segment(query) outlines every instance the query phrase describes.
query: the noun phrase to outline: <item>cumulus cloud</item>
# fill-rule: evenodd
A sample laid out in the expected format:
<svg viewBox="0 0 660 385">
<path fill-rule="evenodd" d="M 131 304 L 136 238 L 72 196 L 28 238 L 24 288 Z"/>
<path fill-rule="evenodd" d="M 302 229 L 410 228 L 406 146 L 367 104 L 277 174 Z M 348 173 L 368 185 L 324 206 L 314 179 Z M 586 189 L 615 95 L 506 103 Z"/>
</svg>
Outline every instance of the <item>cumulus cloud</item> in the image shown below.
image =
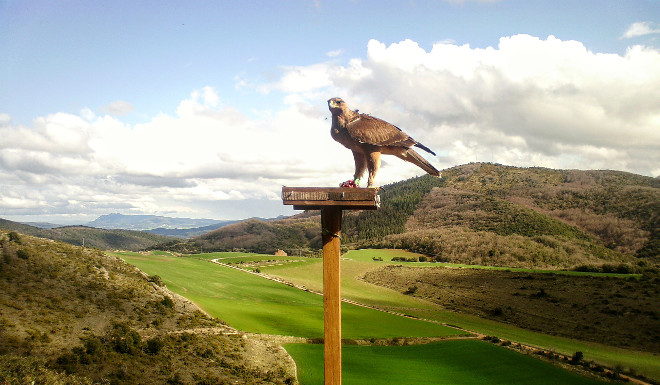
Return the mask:
<svg viewBox="0 0 660 385">
<path fill-rule="evenodd" d="M 331 51 L 330 51 L 326 53 L 326 56 L 331 57 L 336 57 L 342 54 L 343 50 L 339 49 Z"/>
<path fill-rule="evenodd" d="M 338 90 L 353 107 L 396 123 L 430 147 L 447 154 L 446 162 L 457 164 L 473 161 L 493 161 L 516 165 L 581 168 L 615 168 L 653 176 L 660 174 L 660 109 L 655 101 L 660 100 L 660 51 L 639 46 L 630 47 L 624 55 L 594 53 L 578 41 L 563 41 L 552 36 L 545 39 L 526 35 L 501 38 L 498 47 L 478 48 L 446 42 L 437 43 L 427 52 L 411 39 L 389 45 L 373 40 L 368 43 L 366 58 L 328 69 L 328 89 Z M 311 93 L 314 83 L 306 83 L 309 88 L 299 92 Z M 296 73 L 305 73 L 307 68 L 297 68 Z M 466 153 L 464 146 L 473 150 Z"/>
<path fill-rule="evenodd" d="M 654 23 L 648 21 L 644 22 L 636 22 L 630 25 L 626 32 L 621 37 L 627 39 L 636 37 L 641 36 L 653 34 L 660 34 L 660 27 L 654 27 Z"/>
<path fill-rule="evenodd" d="M 131 103 L 121 100 L 115 101 L 107 105 L 100 108 L 100 111 L 106 114 L 117 116 L 120 116 L 128 114 L 134 111 L 134 108 Z"/>
<path fill-rule="evenodd" d="M 228 218 L 215 205 L 219 200 L 242 201 L 270 200 L 278 198 L 281 186 L 301 179 L 311 183 L 322 183 L 326 175 L 317 170 L 332 168 L 332 152 L 314 147 L 311 143 L 326 141 L 327 127 L 321 113 L 309 114 L 310 105 L 303 102 L 294 103 L 262 118 L 249 118 L 233 107 L 222 105 L 220 96 L 211 86 L 192 92 L 189 98 L 182 100 L 174 113 L 155 116 L 148 123 L 129 125 L 112 116 L 90 117 L 86 110 L 81 111 L 81 116 L 60 113 L 38 118 L 30 127 L 12 125 L 10 116 L 0 118 L 0 135 L 7 139 L 0 142 L 0 177 L 10 188 L 0 201 L 0 214 L 5 215 L 26 215 L 37 203 L 39 213 L 56 212 L 63 215 L 77 210 L 93 216 L 107 213 L 107 207 L 123 208 L 112 210 L 130 213 L 174 212 L 195 217 Z M 282 211 L 281 204 L 271 207 L 272 215 L 279 215 Z M 39 190 L 39 197 L 29 191 Z M 248 216 L 261 214 L 252 212 Z"/>
<path fill-rule="evenodd" d="M 392 122 L 435 151 L 439 157 L 428 157 L 439 169 L 474 161 L 490 161 L 519 166 L 590 169 L 618 169 L 651 176 L 660 175 L 660 51 L 648 47 L 632 46 L 622 55 L 591 52 L 581 42 L 521 35 L 501 38 L 497 47 L 477 48 L 442 40 L 427 50 L 411 39 L 388 45 L 373 39 L 367 43 L 364 56 L 339 63 L 337 59 L 306 66 L 281 67 L 282 74 L 276 81 L 251 88 L 282 99 L 278 107 L 248 115 L 227 101 L 231 99 L 210 86 L 195 90 L 172 111 L 155 116 L 145 123 L 129 125 L 113 114 L 98 116 L 85 109 L 78 115 L 59 113 L 38 118 L 29 126 L 15 125 L 8 114 L 0 114 L 0 172 L 1 186 L 0 215 L 24 216 L 35 214 L 79 218 L 82 213 L 92 217 L 110 212 L 141 213 L 175 213 L 179 216 L 225 218 L 277 215 L 283 211 L 279 196 L 281 186 L 334 185 L 352 176 L 353 159 L 349 151 L 330 139 L 327 98 L 342 96 L 350 106 Z M 423 174 L 417 167 L 386 156 L 377 183 L 383 184 Z"/>
</svg>

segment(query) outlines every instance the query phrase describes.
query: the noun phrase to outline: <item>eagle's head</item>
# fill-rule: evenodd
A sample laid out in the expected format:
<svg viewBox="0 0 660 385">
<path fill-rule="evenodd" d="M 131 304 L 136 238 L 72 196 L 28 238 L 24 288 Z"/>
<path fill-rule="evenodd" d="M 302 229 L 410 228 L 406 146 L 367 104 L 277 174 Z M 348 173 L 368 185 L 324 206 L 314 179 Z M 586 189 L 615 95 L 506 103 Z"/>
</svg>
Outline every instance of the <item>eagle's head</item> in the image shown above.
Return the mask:
<svg viewBox="0 0 660 385">
<path fill-rule="evenodd" d="M 328 104 L 330 112 L 334 115 L 341 115 L 341 114 L 349 109 L 346 103 L 340 98 L 336 97 L 328 100 Z"/>
</svg>

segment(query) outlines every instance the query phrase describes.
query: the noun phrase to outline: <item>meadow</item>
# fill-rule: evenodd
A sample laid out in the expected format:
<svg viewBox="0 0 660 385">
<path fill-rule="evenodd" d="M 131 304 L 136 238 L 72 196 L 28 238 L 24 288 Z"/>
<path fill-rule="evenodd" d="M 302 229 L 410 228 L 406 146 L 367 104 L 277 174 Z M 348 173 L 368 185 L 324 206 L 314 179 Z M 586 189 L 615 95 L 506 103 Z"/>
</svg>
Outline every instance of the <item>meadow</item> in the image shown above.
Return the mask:
<svg viewBox="0 0 660 385">
<path fill-rule="evenodd" d="M 600 380 L 579 375 L 573 372 L 561 369 L 547 362 L 478 340 L 448 340 L 429 344 L 402 346 L 346 346 L 342 347 L 343 361 L 343 382 L 352 385 L 395 384 L 405 385 L 446 384 L 458 385 L 465 384 L 534 384 L 593 385 L 606 383 Z M 323 384 L 323 346 L 307 344 L 288 344 L 284 347 L 293 357 L 298 365 L 298 378 L 301 384 L 307 385 Z"/>
<path fill-rule="evenodd" d="M 250 271 L 259 271 L 316 291 L 322 291 L 322 259 L 237 253 L 212 253 L 183 257 L 175 257 L 162 253 L 147 255 L 122 252 L 119 256 L 148 274 L 160 276 L 169 289 L 192 300 L 210 314 L 243 331 L 255 333 L 317 338 L 322 337 L 323 326 L 322 297 L 312 293 L 265 279 L 259 276 L 212 263 L 211 258 Z M 441 325 L 456 325 L 469 330 L 569 355 L 582 350 L 586 360 L 594 360 L 611 367 L 632 368 L 652 378 L 660 378 L 657 356 L 650 353 L 636 352 L 529 331 L 507 324 L 446 310 L 433 303 L 389 289 L 364 282 L 359 278 L 368 271 L 389 264 L 392 256 L 411 257 L 415 254 L 394 250 L 360 250 L 349 252 L 342 257 L 342 297 L 367 305 L 420 318 L 412 319 L 346 303 L 342 304 L 342 339 L 377 339 L 411 337 L 442 337 L 466 334 L 460 330 Z M 383 347 L 345 346 L 343 346 L 346 383 L 361 383 L 358 375 L 352 381 L 354 368 L 358 372 L 366 367 L 359 357 L 370 357 L 371 365 L 386 369 L 393 365 L 383 358 L 402 362 L 427 348 L 401 346 Z M 290 346 L 286 348 L 298 363 L 302 384 L 314 384 L 314 370 L 308 361 L 318 353 L 322 355 L 322 346 L 318 345 Z M 470 340 L 455 341 L 457 347 L 466 342 L 469 349 L 485 346 L 489 362 L 502 355 L 550 366 L 562 374 L 566 371 L 521 354 L 500 348 L 493 351 L 489 344 L 476 341 L 479 345 L 471 345 Z M 428 366 L 432 376 L 439 376 L 435 371 L 442 371 L 442 365 L 450 365 L 453 372 L 465 369 L 446 362 L 440 353 L 432 353 L 440 362 L 433 364 L 412 360 L 407 364 L 416 366 L 406 372 L 416 372 Z M 564 383 L 590 383 L 581 376 Z M 482 362 L 485 358 L 465 357 L 466 362 Z M 495 378 L 482 383 L 516 383 L 506 381 L 500 382 Z M 432 348 L 442 350 L 443 344 L 432 344 Z M 311 371 L 310 380 L 304 380 L 306 371 Z M 520 363 L 503 365 L 515 368 Z M 276 260 L 281 260 L 282 264 L 272 264 Z"/>
<path fill-rule="evenodd" d="M 374 249 L 363 250 L 352 250 L 342 256 L 341 274 L 342 280 L 342 297 L 350 299 L 361 303 L 407 314 L 417 317 L 459 327 L 486 335 L 495 335 L 503 339 L 553 351 L 570 356 L 577 351 L 583 352 L 586 359 L 593 360 L 613 368 L 617 367 L 630 369 L 660 380 L 660 361 L 656 354 L 619 348 L 597 343 L 550 335 L 521 328 L 509 324 L 458 312 L 449 311 L 435 304 L 389 289 L 364 282 L 361 277 L 367 272 L 381 266 L 392 265 L 391 257 L 415 258 L 422 255 L 400 250 Z M 322 290 L 322 267 L 320 259 L 312 259 L 303 266 L 288 265 L 262 268 L 264 272 L 297 284 L 301 284 L 313 290 Z M 509 269 L 515 271 L 554 275 L 597 276 L 621 279 L 626 277 L 636 279 L 636 275 L 611 274 L 528 269 Z M 458 268 L 503 270 L 508 269 L 469 265 L 449 265 L 444 263 L 418 262 L 404 262 L 404 266 L 420 266 L 433 267 L 444 266 Z"/>
<path fill-rule="evenodd" d="M 176 293 L 184 296 L 197 304 L 209 314 L 223 320 L 233 327 L 246 332 L 314 338 L 323 337 L 323 305 L 321 296 L 237 270 L 211 263 L 206 259 L 223 258 L 217 254 L 207 255 L 202 258 L 179 258 L 162 255 L 145 256 L 135 253 L 123 253 L 121 257 L 147 274 L 160 276 L 169 289 Z M 385 338 L 402 337 L 434 337 L 467 334 L 464 332 L 434 323 L 402 317 L 368 308 L 342 303 L 342 337 L 349 339 Z"/>
</svg>

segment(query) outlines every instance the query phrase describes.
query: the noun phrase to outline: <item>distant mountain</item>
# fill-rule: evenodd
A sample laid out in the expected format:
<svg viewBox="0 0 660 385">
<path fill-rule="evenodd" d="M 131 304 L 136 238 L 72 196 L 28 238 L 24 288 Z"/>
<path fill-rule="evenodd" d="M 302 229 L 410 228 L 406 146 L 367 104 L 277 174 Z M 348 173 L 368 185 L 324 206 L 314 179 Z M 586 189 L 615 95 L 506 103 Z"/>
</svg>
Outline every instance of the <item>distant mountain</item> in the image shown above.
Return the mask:
<svg viewBox="0 0 660 385">
<path fill-rule="evenodd" d="M 378 247 L 406 249 L 424 254 L 437 261 L 517 267 L 567 268 L 585 265 L 600 265 L 604 263 L 651 264 L 660 263 L 660 180 L 625 172 L 607 171 L 556 170 L 543 168 L 522 168 L 486 163 L 472 163 L 443 170 L 443 178 L 420 177 L 384 186 L 381 191 L 381 209 L 374 211 L 347 211 L 343 213 L 342 244 L 349 247 Z M 268 222 L 253 220 L 228 225 L 182 243 L 172 244 L 173 249 L 187 252 L 240 249 L 268 253 L 280 248 L 286 251 L 305 250 L 312 255 L 322 246 L 319 211 L 311 211 L 288 218 Z"/>
<path fill-rule="evenodd" d="M 158 228 L 154 229 L 144 230 L 146 232 L 163 236 L 182 238 L 189 238 L 202 235 L 206 233 L 217 229 L 240 221 L 237 220 L 235 221 L 223 221 L 213 224 L 206 226 L 191 228 L 186 228 L 182 229 L 178 228 L 173 229 L 167 228 Z"/>
<path fill-rule="evenodd" d="M 62 227 L 64 225 L 59 224 L 55 224 L 46 222 L 20 222 L 26 225 L 33 226 L 39 228 L 46 229 L 50 229 L 58 227 Z"/>
<path fill-rule="evenodd" d="M 115 250 L 115 249 L 135 251 L 145 249 L 157 244 L 171 241 L 172 239 L 159 235 L 136 231 L 113 229 L 108 230 L 81 226 L 66 226 L 49 229 L 40 228 L 16 222 L 0 219 L 0 229 L 4 229 L 30 235 L 64 242 L 78 246 L 83 246 L 107 250 Z"/>
<path fill-rule="evenodd" d="M 190 229 L 220 224 L 221 225 L 237 222 L 235 221 L 224 221 L 209 219 L 176 218 L 152 215 L 127 215 L 116 213 L 101 216 L 95 220 L 86 224 L 86 226 L 107 229 L 116 229 L 135 230 L 140 231 L 144 230 L 165 229 Z"/>
</svg>

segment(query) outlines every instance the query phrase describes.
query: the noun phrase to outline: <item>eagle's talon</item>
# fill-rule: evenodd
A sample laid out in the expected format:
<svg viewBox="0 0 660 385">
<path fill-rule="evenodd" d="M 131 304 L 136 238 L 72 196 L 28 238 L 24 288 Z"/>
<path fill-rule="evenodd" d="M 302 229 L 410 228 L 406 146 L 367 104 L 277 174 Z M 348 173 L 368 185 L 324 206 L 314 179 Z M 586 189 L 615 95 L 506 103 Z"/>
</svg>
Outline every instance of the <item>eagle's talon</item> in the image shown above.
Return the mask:
<svg viewBox="0 0 660 385">
<path fill-rule="evenodd" d="M 339 186 L 339 187 L 352 188 L 356 188 L 360 187 L 356 184 L 354 180 L 347 180 L 349 181 L 342 182 Z"/>
</svg>

